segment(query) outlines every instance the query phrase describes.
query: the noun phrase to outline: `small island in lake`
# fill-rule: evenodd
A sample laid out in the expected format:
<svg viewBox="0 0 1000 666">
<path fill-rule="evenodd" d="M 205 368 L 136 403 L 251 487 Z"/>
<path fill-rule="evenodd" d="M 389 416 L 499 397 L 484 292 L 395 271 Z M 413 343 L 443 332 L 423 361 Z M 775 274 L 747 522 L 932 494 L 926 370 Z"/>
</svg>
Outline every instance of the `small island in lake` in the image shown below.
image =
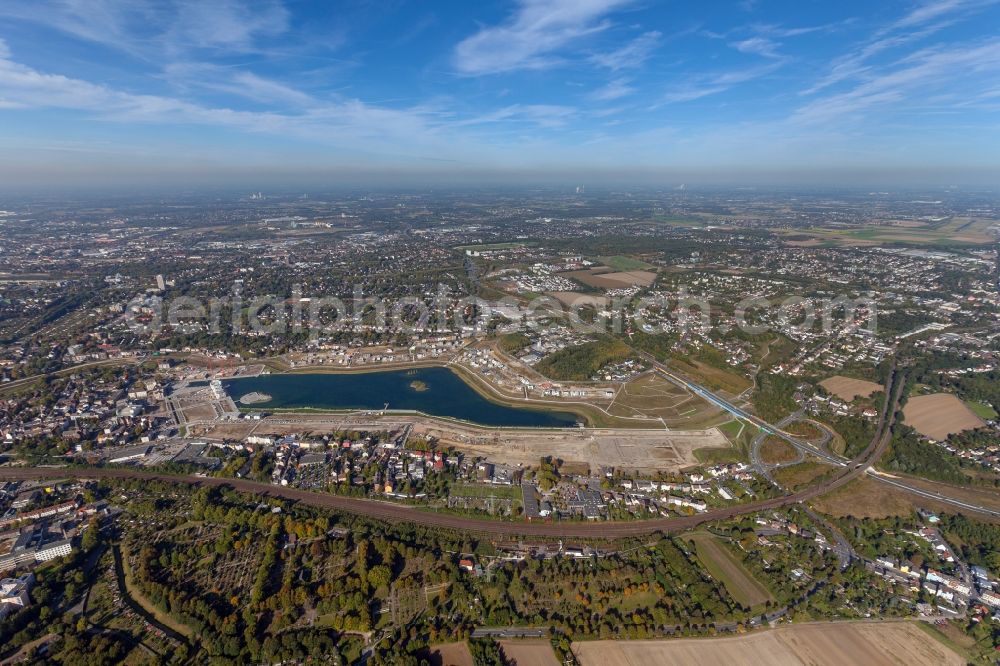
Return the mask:
<svg viewBox="0 0 1000 666">
<path fill-rule="evenodd" d="M 244 395 L 239 400 L 240 404 L 249 405 L 272 401 L 272 396 L 267 394 L 255 391 Z"/>
<path fill-rule="evenodd" d="M 426 392 L 429 388 L 426 382 L 419 380 L 414 380 L 409 383 L 409 387 L 413 390 L 417 392 Z"/>
</svg>

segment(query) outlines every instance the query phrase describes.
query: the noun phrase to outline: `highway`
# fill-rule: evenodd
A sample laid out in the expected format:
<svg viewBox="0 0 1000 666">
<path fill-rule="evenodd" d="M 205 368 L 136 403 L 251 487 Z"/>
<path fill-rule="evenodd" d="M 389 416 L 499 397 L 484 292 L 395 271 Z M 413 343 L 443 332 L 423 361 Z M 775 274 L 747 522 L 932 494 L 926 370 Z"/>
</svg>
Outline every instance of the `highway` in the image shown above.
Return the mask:
<svg viewBox="0 0 1000 666">
<path fill-rule="evenodd" d="M 944 495 L 940 493 L 930 491 L 911 485 L 907 484 L 900 480 L 881 473 L 869 467 L 866 471 L 869 477 L 878 481 L 919 496 L 954 506 L 963 509 L 1000 518 L 1000 511 L 980 505 L 973 504 Z"/>
<path fill-rule="evenodd" d="M 826 451 L 818 447 L 794 437 L 782 431 L 779 427 L 772 425 L 719 396 L 703 386 L 676 374 L 650 354 L 640 350 L 634 350 L 639 356 L 649 363 L 668 380 L 741 419 L 754 425 L 766 435 L 774 435 L 786 441 L 801 451 L 813 455 L 830 464 L 843 467 L 847 464 L 846 459 Z"/>
</svg>

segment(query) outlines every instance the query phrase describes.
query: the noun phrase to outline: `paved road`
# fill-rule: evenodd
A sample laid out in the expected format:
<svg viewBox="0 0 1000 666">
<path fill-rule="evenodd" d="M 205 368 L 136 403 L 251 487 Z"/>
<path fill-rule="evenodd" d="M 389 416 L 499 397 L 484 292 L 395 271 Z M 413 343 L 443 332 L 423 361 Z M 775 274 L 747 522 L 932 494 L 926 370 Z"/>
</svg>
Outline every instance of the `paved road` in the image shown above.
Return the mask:
<svg viewBox="0 0 1000 666">
<path fill-rule="evenodd" d="M 871 469 L 867 469 L 868 477 L 913 494 L 975 512 L 1000 518 L 1000 512 L 982 505 L 977 505 L 950 497 L 937 492 L 929 491 L 906 483 L 904 479 L 892 478 Z"/>
<path fill-rule="evenodd" d="M 760 430 L 751 443 L 750 450 L 750 463 L 752 467 L 774 485 L 778 485 L 771 475 L 771 470 L 776 467 L 800 463 L 805 459 L 806 452 L 795 446 L 797 458 L 786 463 L 768 464 L 763 461 L 760 456 L 760 448 L 769 435 L 768 431 Z M 804 410 L 799 410 L 785 417 L 774 425 L 776 429 L 782 429 L 794 422 L 804 417 Z"/>
<path fill-rule="evenodd" d="M 42 373 L 21 378 L 4 383 L 0 383 L 0 390 L 18 387 L 49 376 L 60 376 L 74 373 L 80 370 L 88 368 L 109 365 L 139 364 L 148 359 L 143 355 L 138 356 L 107 359 L 95 361 L 69 366 L 47 373 Z"/>
<path fill-rule="evenodd" d="M 745 421 L 749 422 L 761 429 L 763 433 L 773 435 L 786 441 L 805 453 L 813 455 L 830 464 L 843 467 L 848 462 L 843 458 L 830 453 L 821 448 L 792 436 L 775 426 L 752 414 L 714 393 L 705 387 L 677 374 L 650 354 L 633 348 L 633 351 L 647 362 L 668 380 Z"/>
</svg>

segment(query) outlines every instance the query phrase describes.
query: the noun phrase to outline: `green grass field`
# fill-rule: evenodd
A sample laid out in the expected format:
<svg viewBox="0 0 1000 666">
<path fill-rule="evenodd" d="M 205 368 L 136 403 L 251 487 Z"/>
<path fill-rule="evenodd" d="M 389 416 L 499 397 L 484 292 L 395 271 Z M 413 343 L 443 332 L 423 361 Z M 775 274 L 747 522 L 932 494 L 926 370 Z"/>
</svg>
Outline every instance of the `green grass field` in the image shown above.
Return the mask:
<svg viewBox="0 0 1000 666">
<path fill-rule="evenodd" d="M 602 263 L 618 271 L 624 271 L 641 270 L 655 268 L 652 265 L 637 259 L 620 255 L 614 256 L 603 256 L 598 258 Z"/>
<path fill-rule="evenodd" d="M 972 401 L 965 401 L 965 403 L 976 415 L 985 420 L 992 420 L 998 417 L 998 412 L 991 406 L 982 402 Z"/>
<path fill-rule="evenodd" d="M 450 495 L 458 497 L 487 497 L 492 496 L 498 498 L 521 500 L 521 492 L 520 487 L 516 486 L 491 485 L 483 484 L 466 484 L 458 483 L 452 485 L 450 489 Z"/>
<path fill-rule="evenodd" d="M 735 442 L 745 427 L 745 424 L 741 421 L 735 419 L 718 426 L 718 428 L 731 442 Z"/>
<path fill-rule="evenodd" d="M 748 609 L 774 599 L 770 592 L 746 570 L 740 562 L 727 549 L 726 545 L 710 534 L 696 533 L 687 538 L 695 545 L 698 558 L 713 577 L 724 585 L 729 594 L 739 603 Z"/>
</svg>

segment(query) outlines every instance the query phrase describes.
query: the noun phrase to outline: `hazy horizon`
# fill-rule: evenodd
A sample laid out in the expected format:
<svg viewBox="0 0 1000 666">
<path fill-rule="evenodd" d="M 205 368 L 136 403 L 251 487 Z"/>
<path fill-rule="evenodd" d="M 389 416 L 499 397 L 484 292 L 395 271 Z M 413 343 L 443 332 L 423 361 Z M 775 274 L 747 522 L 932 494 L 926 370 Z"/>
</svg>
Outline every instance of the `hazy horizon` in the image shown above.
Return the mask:
<svg viewBox="0 0 1000 666">
<path fill-rule="evenodd" d="M 7 0 L 0 7 L 0 189 L 175 187 L 309 187 L 333 180 L 360 186 L 563 183 L 900 186 L 990 185 L 1000 179 L 1000 40 L 989 26 L 1000 24 L 997 0 L 937 0 L 806 4 L 748 0 L 702 7 L 620 0 L 522 0 L 488 3 L 321 4 L 264 0 L 218 2 L 126 0 Z"/>
</svg>

